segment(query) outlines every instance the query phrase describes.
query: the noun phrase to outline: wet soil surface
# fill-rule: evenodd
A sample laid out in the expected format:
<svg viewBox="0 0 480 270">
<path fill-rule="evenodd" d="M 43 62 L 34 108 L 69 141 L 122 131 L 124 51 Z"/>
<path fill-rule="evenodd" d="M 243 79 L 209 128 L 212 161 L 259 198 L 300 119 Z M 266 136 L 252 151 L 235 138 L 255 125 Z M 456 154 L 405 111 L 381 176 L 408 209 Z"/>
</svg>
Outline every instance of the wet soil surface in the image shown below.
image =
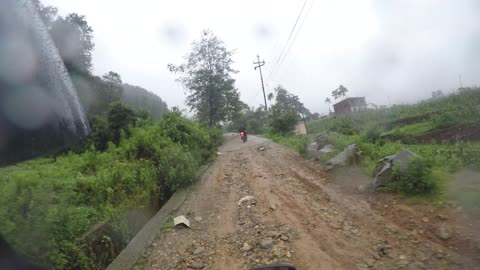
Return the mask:
<svg viewBox="0 0 480 270">
<path fill-rule="evenodd" d="M 281 262 L 291 263 L 300 269 L 480 269 L 480 245 L 479 222 L 464 216 L 454 208 L 437 208 L 427 205 L 410 205 L 405 203 L 402 198 L 388 194 L 371 195 L 364 192 L 361 187 L 367 179 L 358 172 L 327 175 L 317 163 L 305 160 L 292 150 L 264 139 L 252 136 L 247 143 L 243 143 L 238 136 L 228 135 L 216 161 L 195 186 L 186 201 L 174 215 L 184 215 L 190 220 L 191 228 L 160 229 L 156 240 L 135 268 L 143 269 L 248 269 L 255 266 Z M 263 145 L 263 152 L 257 149 Z"/>
</svg>

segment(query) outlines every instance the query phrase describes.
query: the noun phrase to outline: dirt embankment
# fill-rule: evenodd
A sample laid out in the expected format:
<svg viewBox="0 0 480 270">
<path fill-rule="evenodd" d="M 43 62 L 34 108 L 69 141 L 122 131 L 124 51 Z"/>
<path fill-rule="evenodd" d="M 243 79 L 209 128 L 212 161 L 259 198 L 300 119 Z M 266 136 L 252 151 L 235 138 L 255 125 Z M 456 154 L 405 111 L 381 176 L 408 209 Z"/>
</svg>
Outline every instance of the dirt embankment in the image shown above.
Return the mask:
<svg viewBox="0 0 480 270">
<path fill-rule="evenodd" d="M 400 135 L 390 134 L 381 137 L 391 141 L 404 141 L 409 143 L 424 144 L 446 143 L 450 143 L 462 141 L 480 141 L 480 125 L 463 125 L 459 126 L 436 130 L 419 135 L 412 136 L 410 135 Z"/>
<path fill-rule="evenodd" d="M 348 182 L 350 178 L 343 176 L 341 181 L 336 181 L 335 176 L 325 174 L 317 164 L 304 160 L 290 149 L 252 136 L 249 142 L 243 143 L 236 136 L 228 139 L 221 149 L 221 155 L 196 186 L 177 213 L 187 216 L 191 220 L 192 229 L 174 229 L 162 231 L 138 267 L 144 269 L 244 269 L 251 267 L 280 261 L 292 263 L 299 269 L 480 269 L 480 237 L 477 232 L 478 223 L 463 217 L 457 212 L 448 208 L 437 209 L 429 206 L 407 205 L 400 198 L 386 194 L 372 196 L 356 191 L 355 183 Z M 256 150 L 259 144 L 265 145 L 265 151 Z M 239 204 L 239 200 L 247 196 L 253 197 Z"/>
</svg>

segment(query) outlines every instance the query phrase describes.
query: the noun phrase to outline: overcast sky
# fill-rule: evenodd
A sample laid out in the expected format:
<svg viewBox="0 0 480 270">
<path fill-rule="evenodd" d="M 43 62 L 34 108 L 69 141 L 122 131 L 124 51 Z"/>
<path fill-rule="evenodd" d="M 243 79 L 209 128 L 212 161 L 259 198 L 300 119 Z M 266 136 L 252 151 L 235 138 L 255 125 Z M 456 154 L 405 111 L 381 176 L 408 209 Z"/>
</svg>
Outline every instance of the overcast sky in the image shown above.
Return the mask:
<svg viewBox="0 0 480 270">
<path fill-rule="evenodd" d="M 304 0 L 244 0 L 240 1 L 218 0 L 177 0 L 173 1 L 145 0 L 128 1 L 124 0 L 43 0 L 43 4 L 57 6 L 61 15 L 73 12 L 86 15 L 88 23 L 94 28 L 95 50 L 93 56 L 95 74 L 100 75 L 111 70 L 119 72 L 125 82 L 141 86 L 157 94 L 171 106 L 184 107 L 184 90 L 174 81 L 174 77 L 167 69 L 167 63 L 181 64 L 184 55 L 190 50 L 192 41 L 200 38 L 202 29 L 210 29 L 225 42 L 228 49 L 236 50 L 234 67 L 241 72 L 235 76 L 242 100 L 252 106 L 263 103 L 259 74 L 252 67 L 257 54 L 266 61 L 264 72 L 267 94 L 280 84 L 299 97 L 312 112 L 327 113 L 329 108 L 323 102 L 340 83 L 350 90 L 349 96 L 365 96 L 367 101 L 380 105 L 392 103 L 407 103 L 430 97 L 432 90 L 452 91 L 460 86 L 459 73 L 464 86 L 480 85 L 480 0 L 308 0 L 297 27 L 302 26 L 290 50 L 276 72 L 269 76 L 288 37 L 303 4 Z"/>
</svg>

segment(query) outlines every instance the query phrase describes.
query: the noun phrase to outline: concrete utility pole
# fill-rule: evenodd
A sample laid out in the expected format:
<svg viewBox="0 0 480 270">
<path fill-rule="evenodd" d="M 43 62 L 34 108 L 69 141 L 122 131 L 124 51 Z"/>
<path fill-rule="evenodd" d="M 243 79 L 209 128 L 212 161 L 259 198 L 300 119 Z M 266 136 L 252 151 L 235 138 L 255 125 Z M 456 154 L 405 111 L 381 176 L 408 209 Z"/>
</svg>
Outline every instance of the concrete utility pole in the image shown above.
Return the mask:
<svg viewBox="0 0 480 270">
<path fill-rule="evenodd" d="M 268 109 L 267 104 L 265 91 L 264 86 L 263 77 L 261 69 L 261 67 L 265 65 L 265 61 L 260 61 L 259 56 L 258 54 L 257 56 L 257 62 L 254 62 L 254 65 L 257 65 L 254 68 L 254 70 L 259 69 L 261 79 L 262 89 L 264 97 L 265 106 L 265 110 L 268 114 Z"/>
</svg>

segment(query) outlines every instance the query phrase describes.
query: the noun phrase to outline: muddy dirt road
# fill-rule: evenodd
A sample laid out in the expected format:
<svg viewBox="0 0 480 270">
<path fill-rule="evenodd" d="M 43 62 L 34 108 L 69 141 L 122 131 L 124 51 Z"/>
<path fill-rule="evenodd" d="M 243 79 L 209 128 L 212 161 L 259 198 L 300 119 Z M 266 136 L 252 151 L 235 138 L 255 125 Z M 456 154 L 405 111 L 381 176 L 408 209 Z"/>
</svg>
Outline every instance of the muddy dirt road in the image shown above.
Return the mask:
<svg viewBox="0 0 480 270">
<path fill-rule="evenodd" d="M 292 150 L 263 139 L 251 136 L 248 143 L 242 143 L 237 136 L 229 135 L 220 150 L 221 154 L 193 189 L 186 201 L 175 214 L 188 216 L 192 229 L 167 229 L 160 232 L 155 242 L 138 265 L 137 269 L 242 269 L 277 262 L 289 262 L 301 269 L 479 269 L 480 248 L 477 224 L 461 219 L 454 210 L 445 208 L 437 209 L 427 206 L 410 206 L 402 203 L 400 198 L 388 195 L 371 196 L 339 185 L 332 176 L 325 174 L 318 164 L 305 160 Z M 256 150 L 260 145 L 264 145 L 265 151 Z"/>
</svg>

